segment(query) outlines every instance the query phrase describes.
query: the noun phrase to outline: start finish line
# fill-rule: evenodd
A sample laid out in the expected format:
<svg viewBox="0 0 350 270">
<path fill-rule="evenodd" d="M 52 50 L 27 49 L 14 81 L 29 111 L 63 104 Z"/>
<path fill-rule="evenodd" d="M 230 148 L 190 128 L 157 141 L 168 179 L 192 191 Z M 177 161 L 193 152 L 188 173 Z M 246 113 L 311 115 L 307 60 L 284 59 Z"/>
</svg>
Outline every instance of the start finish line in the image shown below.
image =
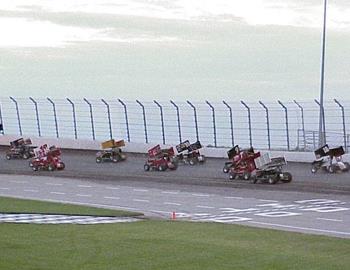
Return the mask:
<svg viewBox="0 0 350 270">
<path fill-rule="evenodd" d="M 115 217 L 93 216 L 84 216 L 62 215 L 55 215 L 33 214 L 12 214 L 0 213 L 0 223 L 14 223 L 37 224 L 79 224 L 83 225 L 104 224 L 132 222 L 141 220 L 136 218 L 130 217 Z"/>
</svg>

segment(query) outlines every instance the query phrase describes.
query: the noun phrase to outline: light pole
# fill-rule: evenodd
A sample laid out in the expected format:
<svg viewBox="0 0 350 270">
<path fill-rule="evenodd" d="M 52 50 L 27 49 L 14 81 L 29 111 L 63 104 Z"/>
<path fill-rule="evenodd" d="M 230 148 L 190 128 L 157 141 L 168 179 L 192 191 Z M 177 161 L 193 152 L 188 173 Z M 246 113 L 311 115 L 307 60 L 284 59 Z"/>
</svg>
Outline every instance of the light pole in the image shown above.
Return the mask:
<svg viewBox="0 0 350 270">
<path fill-rule="evenodd" d="M 321 66 L 320 97 L 320 103 L 319 124 L 319 142 L 318 140 L 319 147 L 323 146 L 326 142 L 325 120 L 324 107 L 324 81 L 325 61 L 326 37 L 326 20 L 327 4 L 327 0 L 324 0 L 324 11 L 323 26 L 322 45 L 321 62 Z"/>
</svg>

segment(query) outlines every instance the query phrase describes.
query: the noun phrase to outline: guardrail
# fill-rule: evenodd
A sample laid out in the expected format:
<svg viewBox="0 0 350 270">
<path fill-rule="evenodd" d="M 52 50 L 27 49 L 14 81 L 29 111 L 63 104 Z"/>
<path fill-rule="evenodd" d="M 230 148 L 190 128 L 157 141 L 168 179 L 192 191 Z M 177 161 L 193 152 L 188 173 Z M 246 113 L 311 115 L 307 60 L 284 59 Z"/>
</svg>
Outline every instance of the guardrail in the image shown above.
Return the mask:
<svg viewBox="0 0 350 270">
<path fill-rule="evenodd" d="M 317 100 L 305 102 L 296 101 L 286 102 L 279 101 L 273 102 L 222 101 L 218 102 L 208 101 L 201 102 L 185 101 L 161 101 L 157 100 L 149 101 L 129 101 L 118 99 L 75 99 L 71 98 L 63 99 L 41 98 L 20 98 L 11 97 L 0 99 L 0 133 L 22 136 L 39 136 L 57 138 L 101 140 L 112 138 L 122 138 L 129 142 L 137 143 L 164 144 L 175 144 L 187 139 L 191 141 L 200 140 L 203 145 L 215 147 L 228 147 L 238 144 L 244 147 L 253 146 L 257 149 L 299 151 L 311 151 L 317 146 L 318 132 L 319 104 Z M 334 145 L 342 145 L 348 150 L 349 142 L 348 127 L 350 116 L 346 108 L 350 108 L 350 101 L 335 100 L 325 102 L 326 127 L 327 143 Z"/>
</svg>

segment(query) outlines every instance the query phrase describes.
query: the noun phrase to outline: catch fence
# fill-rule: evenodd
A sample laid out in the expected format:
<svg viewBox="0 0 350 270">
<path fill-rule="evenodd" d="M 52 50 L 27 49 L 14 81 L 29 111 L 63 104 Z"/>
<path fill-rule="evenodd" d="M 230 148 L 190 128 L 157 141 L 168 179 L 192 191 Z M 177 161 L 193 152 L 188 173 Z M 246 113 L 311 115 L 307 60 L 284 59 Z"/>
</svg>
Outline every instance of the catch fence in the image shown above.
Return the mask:
<svg viewBox="0 0 350 270">
<path fill-rule="evenodd" d="M 103 140 L 111 138 L 124 139 L 129 142 L 156 144 L 176 144 L 188 139 L 192 142 L 200 140 L 203 145 L 215 147 L 228 147 L 238 144 L 243 147 L 253 146 L 258 149 L 298 151 L 311 151 L 318 147 L 318 125 L 320 104 L 317 100 L 311 101 L 265 102 L 229 101 L 213 102 L 209 101 L 197 102 L 187 100 L 183 101 L 144 101 L 140 100 L 130 101 L 118 99 L 78 99 L 68 98 L 64 99 L 42 98 L 20 98 L 10 97 L 0 99 L 0 133 L 22 136 L 29 136 Z M 349 142 L 349 116 L 350 101 L 331 100 L 324 103 L 324 107 L 326 119 L 326 138 L 328 143 L 335 146 L 342 145 L 348 150 Z"/>
</svg>

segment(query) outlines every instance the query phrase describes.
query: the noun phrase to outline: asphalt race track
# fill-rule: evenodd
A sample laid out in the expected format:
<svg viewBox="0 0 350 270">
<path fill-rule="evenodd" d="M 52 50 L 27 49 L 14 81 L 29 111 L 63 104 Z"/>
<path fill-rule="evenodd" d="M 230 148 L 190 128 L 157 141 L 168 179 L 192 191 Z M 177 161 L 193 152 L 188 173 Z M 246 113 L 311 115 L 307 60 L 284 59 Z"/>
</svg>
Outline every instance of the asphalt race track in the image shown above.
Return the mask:
<svg viewBox="0 0 350 270">
<path fill-rule="evenodd" d="M 315 174 L 310 173 L 310 164 L 298 163 L 290 163 L 285 167 L 285 171 L 291 172 L 293 176 L 293 182 L 286 184 L 279 183 L 275 185 L 261 184 L 253 184 L 249 181 L 238 180 L 230 181 L 227 174 L 223 174 L 222 170 L 225 160 L 223 159 L 208 159 L 205 164 L 193 166 L 185 165 L 180 165 L 176 171 L 168 171 L 162 172 L 154 171 L 144 172 L 143 166 L 147 156 L 141 155 L 129 154 L 127 160 L 116 164 L 112 163 L 107 163 L 97 164 L 95 161 L 95 152 L 91 151 L 83 151 L 63 150 L 62 159 L 66 165 L 65 171 L 56 171 L 52 172 L 44 171 L 33 172 L 28 165 L 28 161 L 19 159 L 7 161 L 4 157 L 0 159 L 0 173 L 10 174 L 55 176 L 64 177 L 100 180 L 108 180 L 117 182 L 124 181 L 134 181 L 183 184 L 207 186 L 256 189 L 263 190 L 281 190 L 302 191 L 322 193 L 345 194 L 350 194 L 350 173 L 339 173 L 333 174 L 325 173 L 321 171 Z M 0 156 L 5 157 L 5 148 L 1 148 Z"/>
<path fill-rule="evenodd" d="M 285 169 L 293 174 L 293 182 L 286 184 L 254 184 L 241 180 L 229 181 L 228 176 L 222 172 L 224 159 L 210 159 L 203 165 L 192 166 L 180 165 L 176 171 L 156 172 L 158 171 L 143 172 L 143 166 L 146 156 L 130 154 L 127 161 L 115 164 L 111 163 L 95 164 L 95 152 L 63 150 L 62 158 L 66 165 L 66 170 L 52 172 L 44 171 L 32 172 L 27 160 L 10 160 L 0 159 L 0 196 L 16 197 L 72 203 L 143 212 L 147 216 L 166 219 L 171 219 L 173 211 L 177 219 L 204 222 L 215 222 L 253 226 L 350 238 L 350 182 L 349 173 L 337 174 L 311 174 L 309 164 L 290 163 Z M 0 153 L 4 156 L 4 150 Z"/>
</svg>

